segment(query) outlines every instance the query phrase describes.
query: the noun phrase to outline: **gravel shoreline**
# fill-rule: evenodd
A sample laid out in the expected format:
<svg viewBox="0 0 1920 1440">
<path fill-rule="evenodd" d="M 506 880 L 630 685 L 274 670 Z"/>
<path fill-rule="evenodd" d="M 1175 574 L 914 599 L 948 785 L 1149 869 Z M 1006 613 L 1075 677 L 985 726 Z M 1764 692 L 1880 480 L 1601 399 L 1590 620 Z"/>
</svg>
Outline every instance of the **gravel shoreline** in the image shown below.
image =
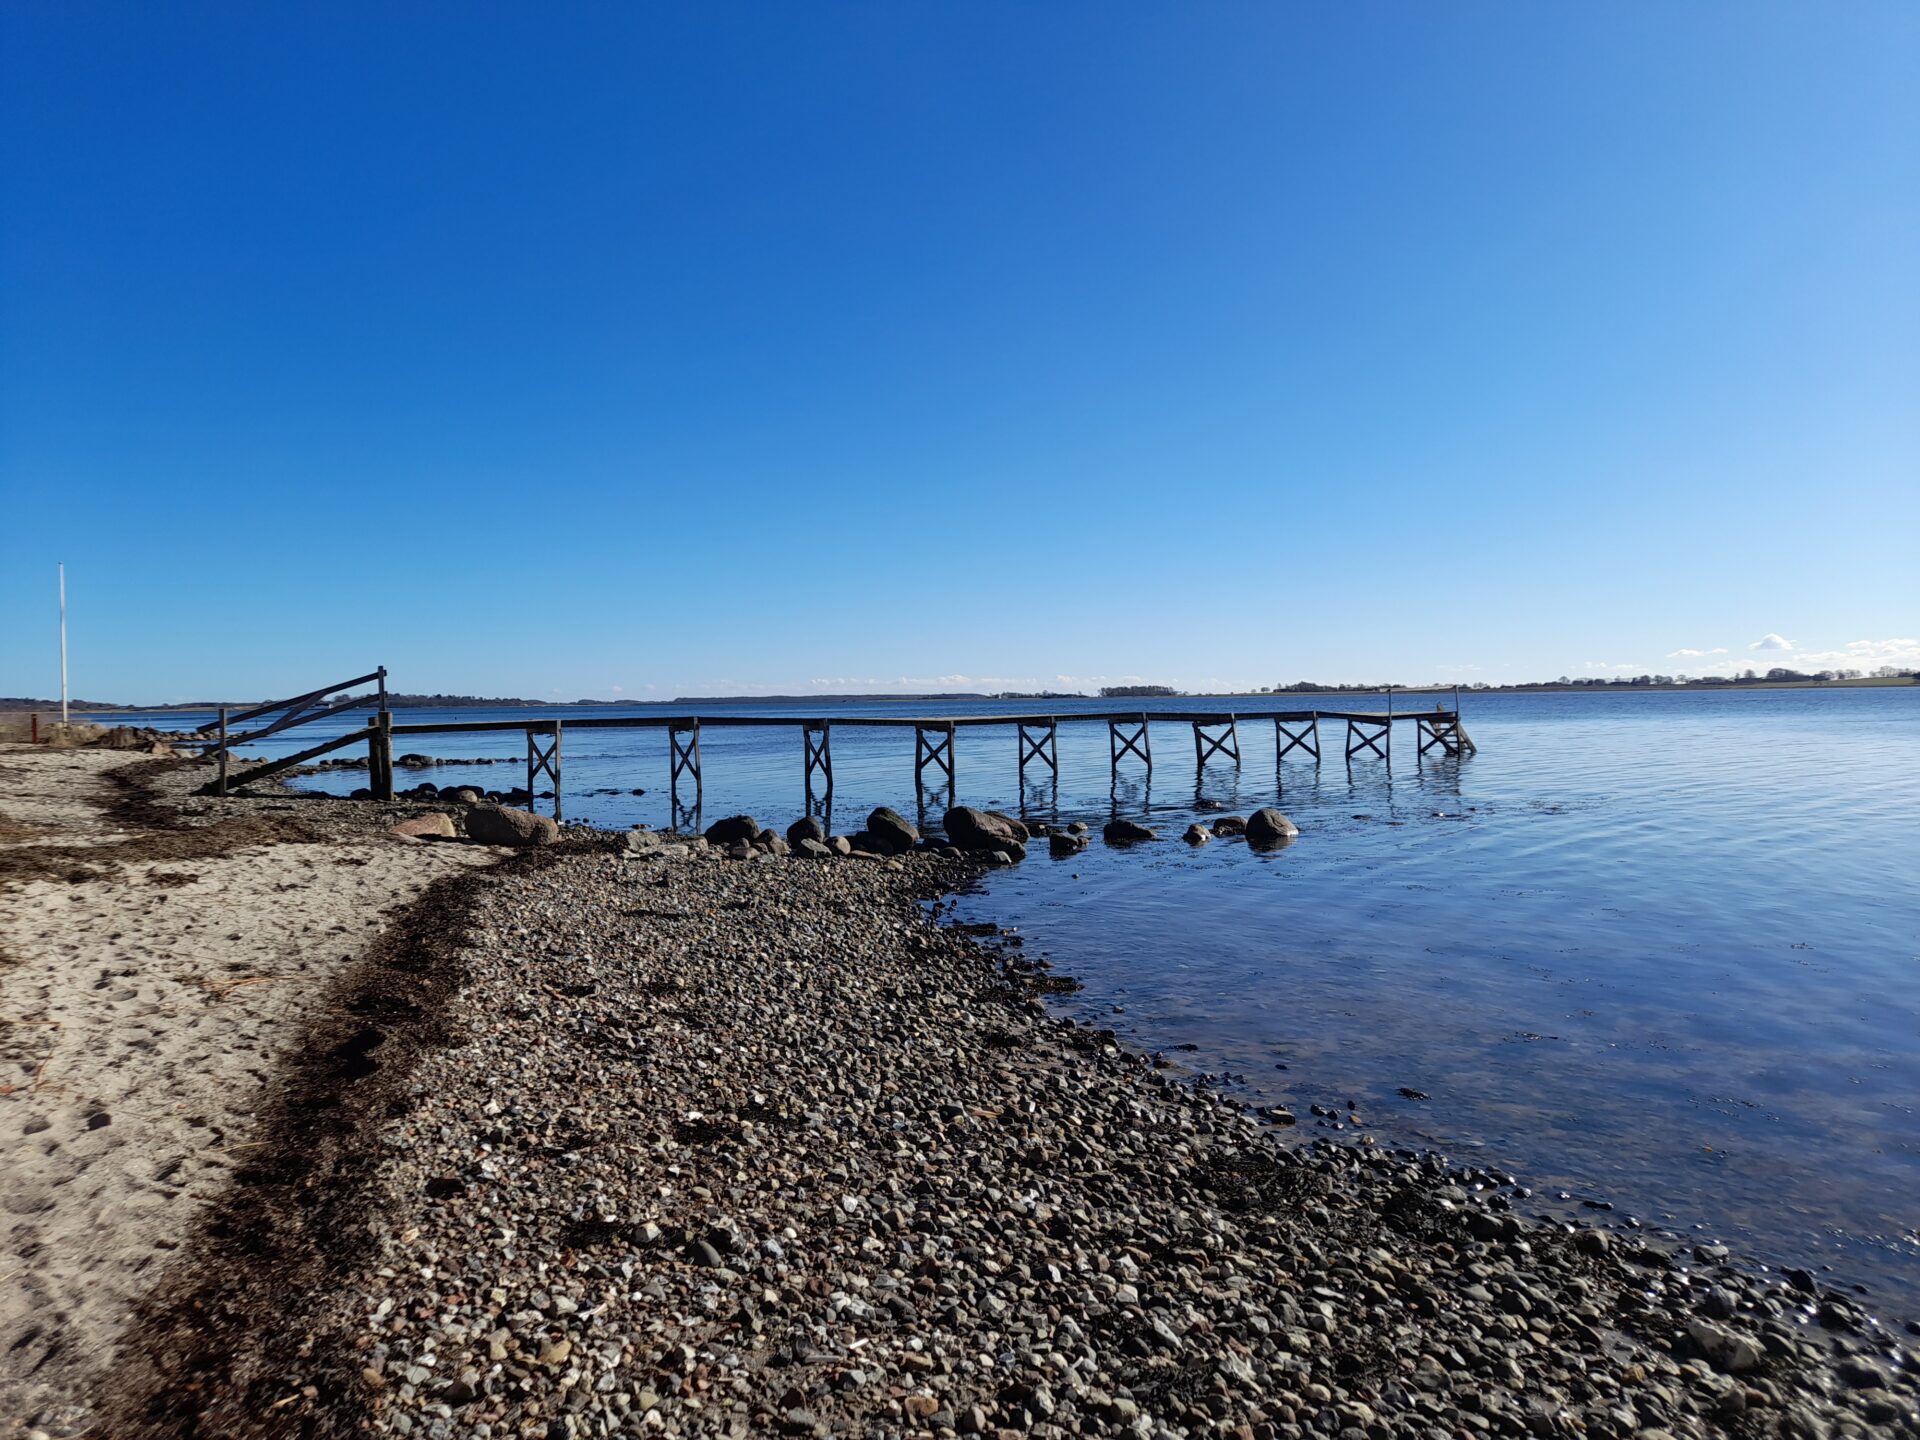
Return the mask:
<svg viewBox="0 0 1920 1440">
<path fill-rule="evenodd" d="M 1355 1145 L 1279 1145 L 1248 1114 L 1044 1010 L 1045 968 L 931 922 L 925 905 L 973 876 L 970 866 L 919 853 L 893 861 L 628 857 L 605 841 L 568 844 L 459 885 L 412 964 L 447 975 L 430 1000 L 438 1038 L 387 1069 L 364 1129 L 320 1170 L 329 1199 L 259 1356 L 207 1355 L 245 1337 L 206 1323 L 207 1297 L 171 1296 L 173 1333 L 197 1336 L 199 1369 L 158 1372 L 128 1391 L 129 1420 L 196 1415 L 195 1432 L 449 1436 L 1102 1434 L 1151 1436 L 1864 1435 L 1920 1433 L 1920 1364 L 1906 1342 L 1809 1277 L 1745 1273 L 1712 1248 L 1693 1254 L 1522 1218 L 1508 1177 Z M 267 1296 L 224 1312 L 257 1328 Z"/>
</svg>

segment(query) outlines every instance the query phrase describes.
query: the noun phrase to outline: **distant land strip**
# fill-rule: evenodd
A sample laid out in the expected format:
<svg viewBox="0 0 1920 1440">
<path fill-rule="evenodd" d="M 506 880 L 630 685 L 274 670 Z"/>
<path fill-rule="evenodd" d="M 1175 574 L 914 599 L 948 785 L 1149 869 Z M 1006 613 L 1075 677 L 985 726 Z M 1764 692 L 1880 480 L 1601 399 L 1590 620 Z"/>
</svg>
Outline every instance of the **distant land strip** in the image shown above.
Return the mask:
<svg viewBox="0 0 1920 1440">
<path fill-rule="evenodd" d="M 603 699 L 546 700 L 462 695 L 389 694 L 390 709 L 681 708 L 698 705 L 779 704 L 830 706 L 867 703 L 966 700 L 1079 700 L 1126 698 L 1238 699 L 1297 694 L 1452 694 L 1455 690 L 1474 695 L 1511 694 L 1865 688 L 1913 686 L 1920 683 L 1920 671 L 1904 671 L 1897 674 L 1823 679 L 1814 676 L 1694 679 L 1683 682 L 1636 679 L 1605 679 L 1534 682 L 1495 686 L 1486 684 L 1346 685 L 1306 682 L 1260 690 L 1187 692 L 1167 687 L 1113 687 L 1097 695 L 1080 692 L 915 692 L 685 696 L 669 700 Z M 246 707 L 262 703 L 258 698 L 145 704 L 76 700 L 68 701 L 69 711 L 95 713 L 198 711 Z M 57 699 L 0 696 L 0 711 L 58 711 Z"/>
</svg>

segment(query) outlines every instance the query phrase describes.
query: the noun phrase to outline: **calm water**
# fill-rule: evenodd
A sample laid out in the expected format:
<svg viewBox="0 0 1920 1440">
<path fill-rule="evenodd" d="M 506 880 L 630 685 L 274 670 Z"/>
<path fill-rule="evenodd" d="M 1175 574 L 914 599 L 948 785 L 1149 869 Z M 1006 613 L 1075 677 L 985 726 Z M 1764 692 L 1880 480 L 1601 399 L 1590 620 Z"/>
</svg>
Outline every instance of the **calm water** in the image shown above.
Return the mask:
<svg viewBox="0 0 1920 1440">
<path fill-rule="evenodd" d="M 1168 840 L 1123 854 L 1101 848 L 1058 862 L 1040 852 L 960 901 L 960 916 L 1020 928 L 1029 947 L 1086 984 L 1063 1005 L 1258 1102 L 1287 1102 L 1314 1135 L 1309 1105 L 1357 1106 L 1364 1133 L 1514 1170 L 1543 1193 L 1613 1201 L 1611 1217 L 1706 1231 L 1757 1258 L 1829 1266 L 1898 1314 L 1920 1315 L 1920 690 L 1467 697 L 1465 716 L 1479 755 L 1417 762 L 1404 729 L 1392 761 L 1342 761 L 1332 725 L 1322 765 L 1296 753 L 1276 766 L 1271 724 L 1242 727 L 1242 766 L 1217 758 L 1196 776 L 1190 730 L 1159 725 L 1151 786 L 1132 761 L 1112 791 L 1103 725 L 1062 729 L 1060 784 L 1018 790 L 1011 730 L 959 733 L 959 798 L 1054 820 L 1148 816 Z M 669 823 L 665 733 L 572 731 L 564 742 L 567 816 L 609 825 Z M 704 731 L 705 819 L 744 809 L 781 828 L 801 811 L 801 738 L 791 730 Z M 913 812 L 911 731 L 835 730 L 836 828 L 855 830 L 873 803 Z M 1275 855 L 1220 841 L 1193 852 L 1175 839 L 1203 799 L 1245 810 L 1278 801 L 1304 834 Z M 525 754 L 519 735 L 405 738 L 399 747 L 442 755 Z M 437 782 L 523 783 L 520 766 L 419 772 Z M 860 713 L 1007 712 L 1004 702 L 857 706 Z M 309 782 L 336 790 L 365 783 L 352 772 Z M 1379 700 L 1300 702 L 1378 709 Z"/>
</svg>

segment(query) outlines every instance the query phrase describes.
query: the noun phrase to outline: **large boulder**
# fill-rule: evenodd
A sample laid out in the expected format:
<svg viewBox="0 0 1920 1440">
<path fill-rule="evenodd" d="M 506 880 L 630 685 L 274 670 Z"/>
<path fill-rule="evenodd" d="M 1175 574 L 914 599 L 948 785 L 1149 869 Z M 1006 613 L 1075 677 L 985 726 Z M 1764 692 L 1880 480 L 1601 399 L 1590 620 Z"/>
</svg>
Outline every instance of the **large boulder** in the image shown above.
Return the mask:
<svg viewBox="0 0 1920 1440">
<path fill-rule="evenodd" d="M 1005 850 L 1010 846 L 1023 845 L 1027 837 L 1024 826 L 999 813 L 963 806 L 955 806 L 945 813 L 942 824 L 949 838 L 957 848 L 969 851 L 989 852 Z"/>
<path fill-rule="evenodd" d="M 457 833 L 451 816 L 445 813 L 433 813 L 404 819 L 390 829 L 395 836 L 421 838 L 456 838 Z"/>
<path fill-rule="evenodd" d="M 1113 819 L 1103 829 L 1103 837 L 1109 845 L 1127 845 L 1157 838 L 1155 831 L 1134 821 L 1123 819 Z"/>
<path fill-rule="evenodd" d="M 1246 838 L 1251 846 L 1275 846 L 1293 838 L 1300 833 L 1296 825 L 1281 812 L 1270 806 L 1255 811 L 1248 819 L 1246 826 Z"/>
<path fill-rule="evenodd" d="M 807 816 L 795 821 L 786 831 L 786 837 L 790 846 L 797 850 L 802 849 L 805 842 L 823 843 L 827 838 L 827 832 L 824 825 L 818 818 Z"/>
<path fill-rule="evenodd" d="M 893 855 L 911 850 L 921 839 L 916 827 L 893 809 L 882 806 L 874 809 L 867 818 L 866 833 Z"/>
<path fill-rule="evenodd" d="M 559 825 L 551 818 L 495 804 L 483 804 L 469 808 L 465 820 L 468 836 L 481 843 L 519 847 L 541 846 L 555 843 L 559 838 Z"/>
<path fill-rule="evenodd" d="M 704 838 L 714 846 L 751 845 L 758 839 L 762 828 L 753 817 L 746 815 L 738 815 L 717 820 L 704 831 Z"/>
<path fill-rule="evenodd" d="M 987 812 L 996 821 L 1010 828 L 1019 842 L 1023 844 L 1031 838 L 1031 832 L 1028 826 L 1020 820 L 998 811 Z"/>
</svg>

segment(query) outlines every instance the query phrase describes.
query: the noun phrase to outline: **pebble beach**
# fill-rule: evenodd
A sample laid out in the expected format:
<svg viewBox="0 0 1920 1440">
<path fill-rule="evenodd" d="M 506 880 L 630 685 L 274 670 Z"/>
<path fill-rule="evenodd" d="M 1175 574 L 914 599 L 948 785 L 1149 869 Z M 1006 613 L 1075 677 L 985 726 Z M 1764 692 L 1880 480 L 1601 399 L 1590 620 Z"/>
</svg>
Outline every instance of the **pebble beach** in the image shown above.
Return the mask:
<svg viewBox="0 0 1920 1440">
<path fill-rule="evenodd" d="M 577 831 L 441 877 L 362 954 L 259 1105 L 259 1149 L 145 1298 L 97 1399 L 105 1429 L 67 1433 L 462 1437 L 666 1435 L 1055 1436 L 1892 1436 L 1920 1432 L 1920 1369 L 1912 1334 L 1802 1272 L 1772 1271 L 1751 1257 L 1535 1217 L 1515 1176 L 1421 1154 L 1300 1137 L 1101 1032 L 1049 1015 L 1045 996 L 1071 985 L 1008 936 L 945 924 L 945 899 L 979 870 L 939 851 L 810 859 L 776 844 L 659 843 Z M 303 799 L 343 844 L 394 824 L 395 807 Z M 390 838 L 383 843 L 415 855 L 470 842 Z M 153 781 L 154 806 L 178 804 L 179 781 Z"/>
</svg>

